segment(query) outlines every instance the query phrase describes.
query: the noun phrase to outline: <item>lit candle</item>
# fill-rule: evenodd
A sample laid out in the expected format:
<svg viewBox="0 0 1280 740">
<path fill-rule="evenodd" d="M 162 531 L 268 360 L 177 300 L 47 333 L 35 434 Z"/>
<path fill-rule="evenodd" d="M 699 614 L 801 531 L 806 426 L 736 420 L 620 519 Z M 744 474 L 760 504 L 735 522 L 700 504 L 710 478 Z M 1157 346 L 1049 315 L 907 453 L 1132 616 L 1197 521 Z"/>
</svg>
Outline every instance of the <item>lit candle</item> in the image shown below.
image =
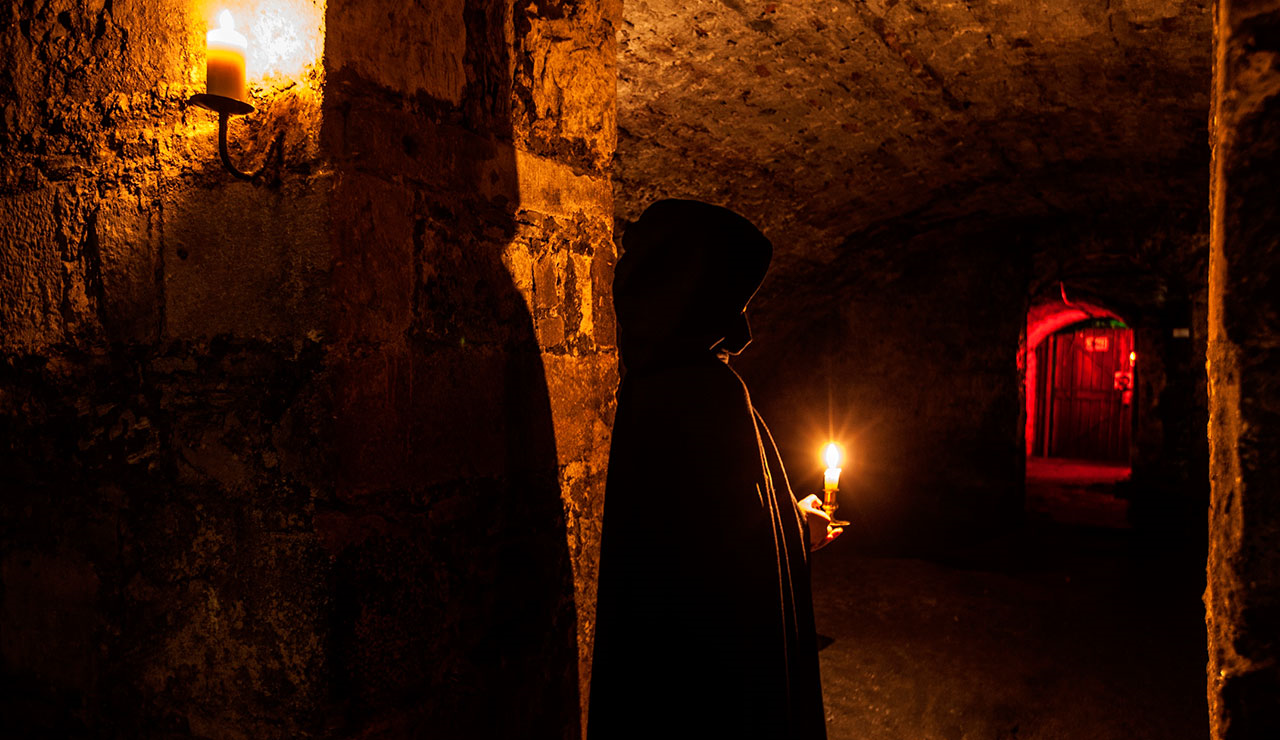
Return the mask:
<svg viewBox="0 0 1280 740">
<path fill-rule="evenodd" d="M 223 10 L 219 16 L 219 28 L 209 30 L 207 34 L 207 93 L 247 102 L 245 63 L 247 48 L 247 41 L 245 36 L 234 30 L 234 23 L 231 14 L 228 10 Z"/>
<path fill-rule="evenodd" d="M 840 467 L 841 457 L 839 447 L 833 442 L 826 447 L 825 456 L 827 467 L 824 474 L 824 491 L 830 499 L 838 489 L 839 476 L 843 469 Z"/>
<path fill-rule="evenodd" d="M 848 526 L 849 522 L 835 519 L 834 514 L 839 507 L 837 497 L 839 478 L 842 471 L 841 464 L 841 450 L 836 443 L 830 442 L 825 449 L 825 459 L 827 467 L 824 474 L 824 490 L 823 509 L 831 519 L 831 525 L 838 527 Z"/>
</svg>

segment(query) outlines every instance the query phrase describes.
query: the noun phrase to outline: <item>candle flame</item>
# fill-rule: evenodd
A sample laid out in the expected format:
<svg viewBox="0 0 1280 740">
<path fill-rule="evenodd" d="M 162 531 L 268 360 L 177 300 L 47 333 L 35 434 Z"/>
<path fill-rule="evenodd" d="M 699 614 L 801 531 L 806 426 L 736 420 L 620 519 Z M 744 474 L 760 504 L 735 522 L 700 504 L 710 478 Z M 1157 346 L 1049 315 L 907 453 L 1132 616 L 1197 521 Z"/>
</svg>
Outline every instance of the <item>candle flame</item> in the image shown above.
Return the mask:
<svg viewBox="0 0 1280 740">
<path fill-rule="evenodd" d="M 1129 361 L 1131 366 L 1136 364 L 1137 354 L 1136 356 L 1136 351 L 1131 351 L 1129 355 Z"/>
<path fill-rule="evenodd" d="M 836 443 L 832 442 L 827 445 L 825 452 L 825 459 L 828 469 L 840 468 L 841 456 L 840 449 Z"/>
<path fill-rule="evenodd" d="M 234 30 L 234 21 L 231 12 L 227 9 L 223 9 L 218 17 L 220 28 L 227 30 Z"/>
</svg>

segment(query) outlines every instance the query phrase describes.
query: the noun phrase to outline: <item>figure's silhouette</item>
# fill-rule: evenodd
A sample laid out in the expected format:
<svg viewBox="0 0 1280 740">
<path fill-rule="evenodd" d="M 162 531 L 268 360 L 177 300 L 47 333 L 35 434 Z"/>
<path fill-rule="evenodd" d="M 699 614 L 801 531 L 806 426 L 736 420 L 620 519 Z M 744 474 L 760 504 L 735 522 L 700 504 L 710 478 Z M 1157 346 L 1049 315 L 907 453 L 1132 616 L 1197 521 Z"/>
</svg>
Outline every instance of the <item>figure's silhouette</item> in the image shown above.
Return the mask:
<svg viewBox="0 0 1280 740">
<path fill-rule="evenodd" d="M 633 738 L 825 738 L 825 732 L 810 587 L 804 515 L 792 495 L 773 442 L 751 403 L 744 384 L 725 361 L 751 341 L 744 309 L 766 274 L 772 245 L 749 221 L 726 209 L 695 201 L 664 200 L 651 205 L 626 231 L 613 285 L 624 376 L 619 392 L 607 484 L 588 734 L 590 740 Z"/>
</svg>

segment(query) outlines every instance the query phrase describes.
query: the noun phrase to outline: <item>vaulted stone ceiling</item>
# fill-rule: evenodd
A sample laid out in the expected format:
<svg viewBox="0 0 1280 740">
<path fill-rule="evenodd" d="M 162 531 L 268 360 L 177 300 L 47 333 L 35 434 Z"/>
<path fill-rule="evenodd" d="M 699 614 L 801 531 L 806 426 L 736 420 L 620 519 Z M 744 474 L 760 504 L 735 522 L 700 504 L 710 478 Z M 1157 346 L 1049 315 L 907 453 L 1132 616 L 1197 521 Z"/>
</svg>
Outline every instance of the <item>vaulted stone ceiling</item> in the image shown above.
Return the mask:
<svg viewBox="0 0 1280 740">
<path fill-rule="evenodd" d="M 751 216 L 775 241 L 774 283 L 831 262 L 862 236 L 896 225 L 963 219 L 1060 218 L 1080 214 L 1207 210 L 1207 131 L 1212 50 L 1209 0 L 834 0 L 784 3 L 759 0 L 627 0 L 620 32 L 619 139 L 615 176 L 616 213 L 625 222 L 658 197 L 694 197 L 722 203 Z"/>
</svg>

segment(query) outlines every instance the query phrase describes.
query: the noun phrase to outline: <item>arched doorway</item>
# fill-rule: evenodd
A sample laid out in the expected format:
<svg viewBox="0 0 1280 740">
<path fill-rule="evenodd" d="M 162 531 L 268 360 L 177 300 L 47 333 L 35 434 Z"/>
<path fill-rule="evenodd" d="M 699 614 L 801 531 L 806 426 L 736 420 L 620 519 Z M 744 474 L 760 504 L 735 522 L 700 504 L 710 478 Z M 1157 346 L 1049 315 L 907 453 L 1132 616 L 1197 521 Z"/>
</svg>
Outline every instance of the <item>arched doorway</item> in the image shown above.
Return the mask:
<svg viewBox="0 0 1280 740">
<path fill-rule="evenodd" d="M 1054 332 L 1035 348 L 1036 397 L 1030 407 L 1028 449 L 1030 455 L 1088 461 L 1128 467 L 1132 434 L 1132 404 L 1137 355 L 1134 346 L 1133 330 L 1115 317 L 1085 319 Z"/>
<path fill-rule="evenodd" d="M 1138 361 L 1133 330 L 1118 314 L 1100 305 L 1064 300 L 1036 304 L 1028 313 L 1026 344 L 1022 355 L 1025 383 L 1025 444 L 1028 511 L 1066 523 L 1127 528 L 1128 501 L 1116 495 L 1117 484 L 1130 478 L 1133 441 L 1135 383 Z"/>
</svg>

